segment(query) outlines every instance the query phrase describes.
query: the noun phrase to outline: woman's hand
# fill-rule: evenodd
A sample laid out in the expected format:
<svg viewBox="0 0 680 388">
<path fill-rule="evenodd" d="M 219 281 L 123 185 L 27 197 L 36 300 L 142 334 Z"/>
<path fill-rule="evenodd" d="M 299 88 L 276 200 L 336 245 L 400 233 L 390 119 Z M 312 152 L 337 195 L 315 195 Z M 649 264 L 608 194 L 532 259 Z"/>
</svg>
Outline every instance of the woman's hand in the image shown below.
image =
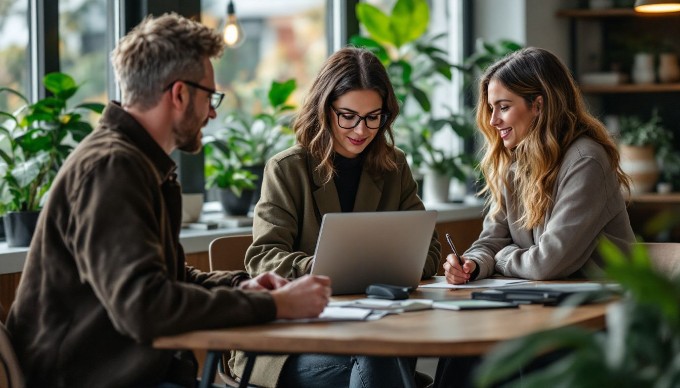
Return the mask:
<svg viewBox="0 0 680 388">
<path fill-rule="evenodd" d="M 463 284 L 468 282 L 477 265 L 474 261 L 463 258 L 465 262 L 461 268 L 459 257 L 452 253 L 447 256 L 443 267 L 445 271 L 445 276 L 448 283 L 453 284 Z"/>
</svg>

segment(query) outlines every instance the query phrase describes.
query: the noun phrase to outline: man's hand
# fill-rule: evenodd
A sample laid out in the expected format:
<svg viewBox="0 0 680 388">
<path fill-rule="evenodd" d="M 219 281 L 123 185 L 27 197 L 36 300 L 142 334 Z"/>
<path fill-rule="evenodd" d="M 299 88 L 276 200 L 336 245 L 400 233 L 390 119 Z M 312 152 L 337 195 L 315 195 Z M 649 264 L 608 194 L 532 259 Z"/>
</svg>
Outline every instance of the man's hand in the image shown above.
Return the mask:
<svg viewBox="0 0 680 388">
<path fill-rule="evenodd" d="M 311 275 L 304 275 L 304 276 L 294 280 L 283 286 L 270 292 L 275 302 L 277 310 L 277 319 L 283 319 L 309 318 L 318 317 L 328 303 L 331 295 L 330 278 L 325 276 Z"/>
<path fill-rule="evenodd" d="M 246 280 L 240 283 L 238 287 L 245 290 L 272 290 L 280 288 L 289 283 L 288 280 L 273 272 L 267 272 L 259 275 L 254 278 Z"/>
<path fill-rule="evenodd" d="M 446 257 L 446 261 L 443 265 L 447 282 L 451 284 L 463 284 L 468 282 L 472 273 L 473 273 L 476 267 L 476 263 L 472 260 L 464 259 L 464 263 L 462 267 L 460 266 L 458 257 L 454 254 L 450 254 Z"/>
</svg>

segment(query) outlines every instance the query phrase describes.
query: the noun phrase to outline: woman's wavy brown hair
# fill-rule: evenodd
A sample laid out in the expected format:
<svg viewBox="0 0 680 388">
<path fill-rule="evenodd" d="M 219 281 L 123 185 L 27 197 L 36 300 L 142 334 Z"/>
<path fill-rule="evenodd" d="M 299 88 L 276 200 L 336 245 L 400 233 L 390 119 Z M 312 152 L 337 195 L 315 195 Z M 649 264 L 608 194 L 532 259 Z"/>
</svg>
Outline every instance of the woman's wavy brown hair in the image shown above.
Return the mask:
<svg viewBox="0 0 680 388">
<path fill-rule="evenodd" d="M 482 193 L 488 194 L 487 203 L 493 216 L 500 211 L 503 187 L 510 189 L 509 180 L 511 164 L 515 163 L 513 182 L 515 190 L 508 195 L 517 196 L 523 209 L 522 216 L 518 221 L 523 228 L 530 229 L 540 224 L 553 204 L 552 193 L 565 152 L 575 139 L 581 136 L 587 136 L 603 146 L 621 185 L 626 191 L 630 192 L 630 179 L 620 168 L 620 156 L 614 141 L 603 124 L 588 113 L 581 95 L 568 69 L 555 55 L 544 49 L 529 47 L 510 54 L 489 67 L 485 72 L 480 82 L 476 116 L 477 125 L 486 140 L 483 149 L 484 155 L 480 165 L 486 181 Z M 488 87 L 491 80 L 496 80 L 513 93 L 523 98 L 530 109 L 537 97 L 542 96 L 542 105 L 527 131 L 525 138 L 512 150 L 505 148 L 497 129 L 489 124 L 492 112 L 488 102 Z"/>
<path fill-rule="evenodd" d="M 312 85 L 310 91 L 303 104 L 302 108 L 293 125 L 298 143 L 307 149 L 310 154 L 322 162 L 315 168 L 320 172 L 326 183 L 333 179 L 335 172 L 333 164 L 333 137 L 331 120 L 335 119 L 335 115 L 330 105 L 343 94 L 356 90 L 375 90 L 382 98 L 382 111 L 389 115 L 386 122 L 363 152 L 365 156 L 364 167 L 372 174 L 377 175 L 396 170 L 394 138 L 392 125 L 399 112 L 398 102 L 384 66 L 376 56 L 368 50 L 352 47 L 346 47 L 336 52 L 327 59 Z"/>
</svg>

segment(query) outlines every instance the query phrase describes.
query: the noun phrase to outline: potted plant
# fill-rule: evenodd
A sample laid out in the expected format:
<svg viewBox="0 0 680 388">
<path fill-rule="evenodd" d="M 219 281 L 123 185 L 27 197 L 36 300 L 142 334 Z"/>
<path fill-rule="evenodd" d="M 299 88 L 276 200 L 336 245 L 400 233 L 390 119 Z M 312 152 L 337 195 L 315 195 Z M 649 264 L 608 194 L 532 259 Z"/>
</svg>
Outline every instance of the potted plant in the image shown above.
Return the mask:
<svg viewBox="0 0 680 388">
<path fill-rule="evenodd" d="M 240 111 L 232 112 L 225 118 L 225 127 L 204 138 L 205 149 L 216 148 L 219 152 L 212 151 L 206 154 L 206 175 L 228 177 L 226 176 L 239 177 L 234 183 L 228 183 L 228 179 L 224 178 L 221 188 L 229 188 L 239 191 L 245 188 L 242 178 L 245 176 L 254 182 L 252 198 L 250 205 L 251 209 L 259 199 L 260 189 L 264 165 L 271 156 L 293 145 L 294 138 L 290 125 L 295 107 L 286 103 L 290 96 L 296 90 L 296 83 L 294 79 L 290 79 L 284 82 L 273 81 L 264 99 L 262 111 L 254 113 Z M 214 186 L 218 181 L 214 180 L 207 186 Z M 251 174 L 243 174 L 244 170 Z"/>
<path fill-rule="evenodd" d="M 101 113 L 105 107 L 101 103 L 83 103 L 71 108 L 67 106 L 67 102 L 77 91 L 79 87 L 71 77 L 62 73 L 49 73 L 43 79 L 44 86 L 52 95 L 31 103 L 18 91 L 8 88 L 0 88 L 0 93 L 10 93 L 24 101 L 25 105 L 14 112 L 0 112 L 0 118 L 5 120 L 0 123 L 0 210 L 5 211 L 4 223 L 8 246 L 29 246 L 39 211 L 59 168 L 78 143 L 93 130 L 84 114 L 92 112 Z"/>
<path fill-rule="evenodd" d="M 233 153 L 223 151 L 223 149 L 216 146 L 216 143 L 210 143 L 205 146 L 205 153 L 206 161 L 205 165 L 206 187 L 209 189 L 215 187 L 219 189 L 220 195 L 220 199 L 224 212 L 228 215 L 245 215 L 248 213 L 255 187 L 255 182 L 258 177 L 251 172 L 241 167 L 239 161 L 232 158 Z"/>
<path fill-rule="evenodd" d="M 657 158 L 662 162 L 667 170 L 668 178 L 675 173 L 674 169 L 677 165 L 678 159 L 673 149 L 673 135 L 662 124 L 656 109 L 649 120 L 645 121 L 636 116 L 620 116 L 618 137 L 622 168 L 633 180 L 632 190 L 633 194 L 643 193 L 652 191 L 660 175 Z"/>
<path fill-rule="evenodd" d="M 577 387 L 619 386 L 626 387 L 675 387 L 680 383 L 680 279 L 671 279 L 654 269 L 644 248 L 638 243 L 629 256 L 618 250 L 611 242 L 604 240 L 599 248 L 606 262 L 606 273 L 609 280 L 619 283 L 622 289 L 620 299 L 609 308 L 607 314 L 607 330 L 599 332 L 573 327 L 559 328 L 537 333 L 502 344 L 488 355 L 475 373 L 478 387 L 495 386 L 505 380 L 540 355 L 550 351 L 562 351 L 563 355 L 541 369 L 528 373 L 523 373 L 520 385 L 526 387 L 564 386 Z"/>
</svg>

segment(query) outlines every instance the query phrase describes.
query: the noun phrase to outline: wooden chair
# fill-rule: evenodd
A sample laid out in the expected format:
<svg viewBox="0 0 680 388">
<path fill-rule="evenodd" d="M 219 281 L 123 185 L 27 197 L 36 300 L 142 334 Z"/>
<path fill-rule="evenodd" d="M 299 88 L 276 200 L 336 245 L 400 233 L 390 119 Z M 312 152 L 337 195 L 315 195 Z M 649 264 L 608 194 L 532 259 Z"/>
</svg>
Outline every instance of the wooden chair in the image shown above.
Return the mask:
<svg viewBox="0 0 680 388">
<path fill-rule="evenodd" d="M 209 248 L 209 263 L 211 271 L 220 270 L 245 270 L 245 254 L 253 239 L 252 235 L 236 235 L 232 236 L 226 236 L 217 238 L 210 243 Z"/>
<path fill-rule="evenodd" d="M 209 248 L 209 261 L 210 271 L 223 270 L 245 270 L 245 254 L 253 239 L 252 235 L 237 235 L 233 236 L 226 236 L 217 238 L 210 243 Z M 228 354 L 222 355 L 222 361 L 218 369 L 218 373 L 220 377 L 228 387 L 238 387 L 239 383 L 235 379 L 231 373 L 228 366 Z"/>
<path fill-rule="evenodd" d="M 9 333 L 3 323 L 0 323 L 0 387 L 17 388 L 21 388 L 25 387 L 25 383 L 23 373 L 21 369 L 16 355 L 11 342 Z"/>
<path fill-rule="evenodd" d="M 648 253 L 654 267 L 669 277 L 676 278 L 680 275 L 680 243 L 639 243 L 644 246 Z"/>
</svg>

